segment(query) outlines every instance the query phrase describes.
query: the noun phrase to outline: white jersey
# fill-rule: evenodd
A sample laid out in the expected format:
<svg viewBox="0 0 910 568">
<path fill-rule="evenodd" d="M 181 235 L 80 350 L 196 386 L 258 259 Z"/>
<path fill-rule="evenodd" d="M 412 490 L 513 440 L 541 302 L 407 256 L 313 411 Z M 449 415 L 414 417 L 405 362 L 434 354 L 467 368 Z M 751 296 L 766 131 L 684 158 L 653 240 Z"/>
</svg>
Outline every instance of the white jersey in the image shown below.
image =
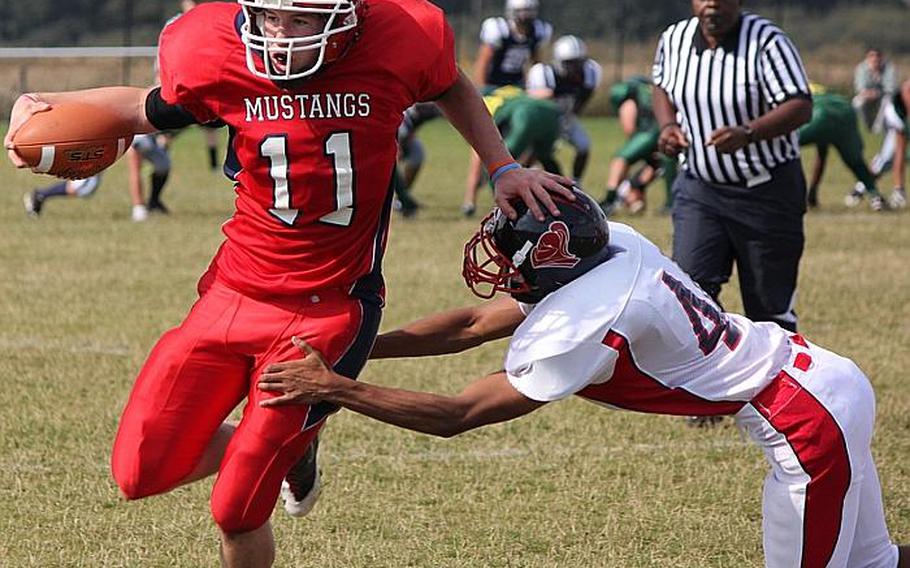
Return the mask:
<svg viewBox="0 0 910 568">
<path fill-rule="evenodd" d="M 532 66 L 528 74 L 526 90 L 530 91 L 548 89 L 553 92 L 553 99 L 564 114 L 577 114 L 586 103 L 600 84 L 602 77 L 602 67 L 591 58 L 586 58 L 583 63 L 581 76 L 577 77 L 571 77 L 558 71 L 557 67 L 551 64 L 539 63 Z"/>
<path fill-rule="evenodd" d="M 656 246 L 628 226 L 610 222 L 610 242 L 616 253 L 611 259 L 532 306 L 521 306 L 527 317 L 513 335 L 504 365 L 513 386 L 527 397 L 540 401 L 553 401 L 575 394 L 600 403 L 635 411 L 685 415 L 735 414 L 776 377 L 788 360 L 791 350 L 788 332 L 773 323 L 755 323 L 741 316 L 724 313 L 676 264 L 662 254 Z"/>
<path fill-rule="evenodd" d="M 627 226 L 610 222 L 611 243 L 616 253 L 611 259 L 548 296 L 535 306 L 521 306 L 527 317 L 513 335 L 505 365 L 511 385 L 533 400 L 551 401 L 575 394 L 605 405 L 645 412 L 690 415 L 734 414 L 737 424 L 762 448 L 771 467 L 763 489 L 763 544 L 767 568 L 803 566 L 894 568 L 899 556 L 885 525 L 880 486 L 870 447 L 874 423 L 874 394 L 867 378 L 853 362 L 812 344 L 772 323 L 754 323 L 743 317 L 725 313 L 653 244 Z"/>
</svg>

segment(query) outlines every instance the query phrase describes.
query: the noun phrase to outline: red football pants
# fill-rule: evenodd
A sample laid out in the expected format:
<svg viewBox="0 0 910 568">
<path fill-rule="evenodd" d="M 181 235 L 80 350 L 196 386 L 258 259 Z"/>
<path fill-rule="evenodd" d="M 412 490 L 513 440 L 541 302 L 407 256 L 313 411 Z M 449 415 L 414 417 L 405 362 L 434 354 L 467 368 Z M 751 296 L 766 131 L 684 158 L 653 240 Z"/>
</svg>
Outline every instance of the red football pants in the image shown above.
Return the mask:
<svg viewBox="0 0 910 568">
<path fill-rule="evenodd" d="M 227 448 L 210 498 L 214 520 L 226 533 L 247 532 L 264 525 L 273 510 L 283 477 L 305 450 L 333 408 L 327 405 L 260 408 L 259 400 L 276 395 L 258 390 L 255 381 L 269 363 L 302 357 L 289 339 L 296 334 L 320 351 L 339 373 L 354 379 L 366 361 L 378 329 L 380 312 L 378 305 L 358 300 L 336 289 L 289 300 L 255 300 L 216 282 L 198 300 L 181 326 L 162 335 L 138 376 L 122 416 L 112 455 L 112 474 L 127 499 L 136 499 L 172 490 L 192 472 L 218 427 L 245 396 L 247 403 L 240 423 Z"/>
</svg>

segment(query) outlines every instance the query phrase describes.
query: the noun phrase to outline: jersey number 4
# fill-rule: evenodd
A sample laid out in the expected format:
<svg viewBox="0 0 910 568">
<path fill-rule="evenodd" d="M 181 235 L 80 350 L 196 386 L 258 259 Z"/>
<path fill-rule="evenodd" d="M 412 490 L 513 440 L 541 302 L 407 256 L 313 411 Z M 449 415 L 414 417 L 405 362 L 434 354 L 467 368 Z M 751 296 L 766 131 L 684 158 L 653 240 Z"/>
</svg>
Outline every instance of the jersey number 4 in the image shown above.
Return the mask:
<svg viewBox="0 0 910 568">
<path fill-rule="evenodd" d="M 320 221 L 334 225 L 346 227 L 351 224 L 354 210 L 354 173 L 349 132 L 335 132 L 326 139 L 324 146 L 325 155 L 332 159 L 334 169 L 335 199 L 336 210 L 321 217 Z M 260 155 L 269 160 L 271 177 L 273 182 L 273 206 L 269 212 L 288 226 L 292 226 L 298 217 L 300 210 L 292 207 L 292 190 L 289 178 L 290 168 L 288 154 L 288 139 L 286 134 L 267 136 L 260 145 Z"/>
<path fill-rule="evenodd" d="M 687 315 L 698 341 L 698 345 L 703 354 L 707 356 L 715 350 L 720 340 L 731 350 L 735 349 L 741 339 L 741 332 L 713 303 L 698 296 L 689 289 L 680 281 L 663 271 L 661 278 L 662 282 L 673 292 Z M 711 325 L 710 332 L 705 325 L 704 320 L 708 321 Z"/>
</svg>

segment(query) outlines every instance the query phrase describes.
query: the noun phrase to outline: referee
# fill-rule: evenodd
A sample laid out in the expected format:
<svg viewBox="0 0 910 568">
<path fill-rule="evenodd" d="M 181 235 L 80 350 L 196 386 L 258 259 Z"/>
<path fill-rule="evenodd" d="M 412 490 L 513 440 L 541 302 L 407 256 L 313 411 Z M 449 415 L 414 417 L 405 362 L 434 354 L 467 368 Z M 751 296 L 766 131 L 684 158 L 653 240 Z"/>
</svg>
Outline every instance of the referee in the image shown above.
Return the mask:
<svg viewBox="0 0 910 568">
<path fill-rule="evenodd" d="M 798 127 L 812 118 L 812 102 L 807 78 L 799 54 L 787 36 L 769 20 L 742 10 L 742 0 L 691 0 L 694 17 L 669 26 L 661 36 L 654 63 L 654 111 L 660 127 L 659 149 L 671 158 L 681 154 L 682 173 L 674 183 L 673 232 L 673 258 L 708 294 L 717 299 L 736 262 L 745 314 L 754 321 L 772 321 L 793 332 L 798 325 L 794 308 L 798 266 L 804 244 L 803 219 L 806 208 L 806 185 L 799 157 Z"/>
</svg>

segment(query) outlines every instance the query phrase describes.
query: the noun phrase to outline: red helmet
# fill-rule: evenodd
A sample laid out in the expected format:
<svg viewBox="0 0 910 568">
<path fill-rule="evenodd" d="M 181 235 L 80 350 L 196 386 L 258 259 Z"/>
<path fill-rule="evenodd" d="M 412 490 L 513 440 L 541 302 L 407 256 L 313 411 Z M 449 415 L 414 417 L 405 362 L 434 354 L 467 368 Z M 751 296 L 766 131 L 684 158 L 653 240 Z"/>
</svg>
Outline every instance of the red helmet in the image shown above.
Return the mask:
<svg viewBox="0 0 910 568">
<path fill-rule="evenodd" d="M 521 302 L 536 303 L 545 296 L 602 263 L 611 256 L 609 244 L 609 226 L 605 216 L 595 200 L 578 189 L 574 189 L 576 200 L 570 201 L 553 196 L 561 214 L 558 218 L 547 213 L 545 221 L 538 221 L 522 202 L 515 205 L 520 215 L 514 222 L 497 208 L 481 222 L 480 230 L 465 244 L 463 271 L 465 282 L 474 293 L 483 298 L 490 298 L 498 292 L 507 292 Z"/>
</svg>

